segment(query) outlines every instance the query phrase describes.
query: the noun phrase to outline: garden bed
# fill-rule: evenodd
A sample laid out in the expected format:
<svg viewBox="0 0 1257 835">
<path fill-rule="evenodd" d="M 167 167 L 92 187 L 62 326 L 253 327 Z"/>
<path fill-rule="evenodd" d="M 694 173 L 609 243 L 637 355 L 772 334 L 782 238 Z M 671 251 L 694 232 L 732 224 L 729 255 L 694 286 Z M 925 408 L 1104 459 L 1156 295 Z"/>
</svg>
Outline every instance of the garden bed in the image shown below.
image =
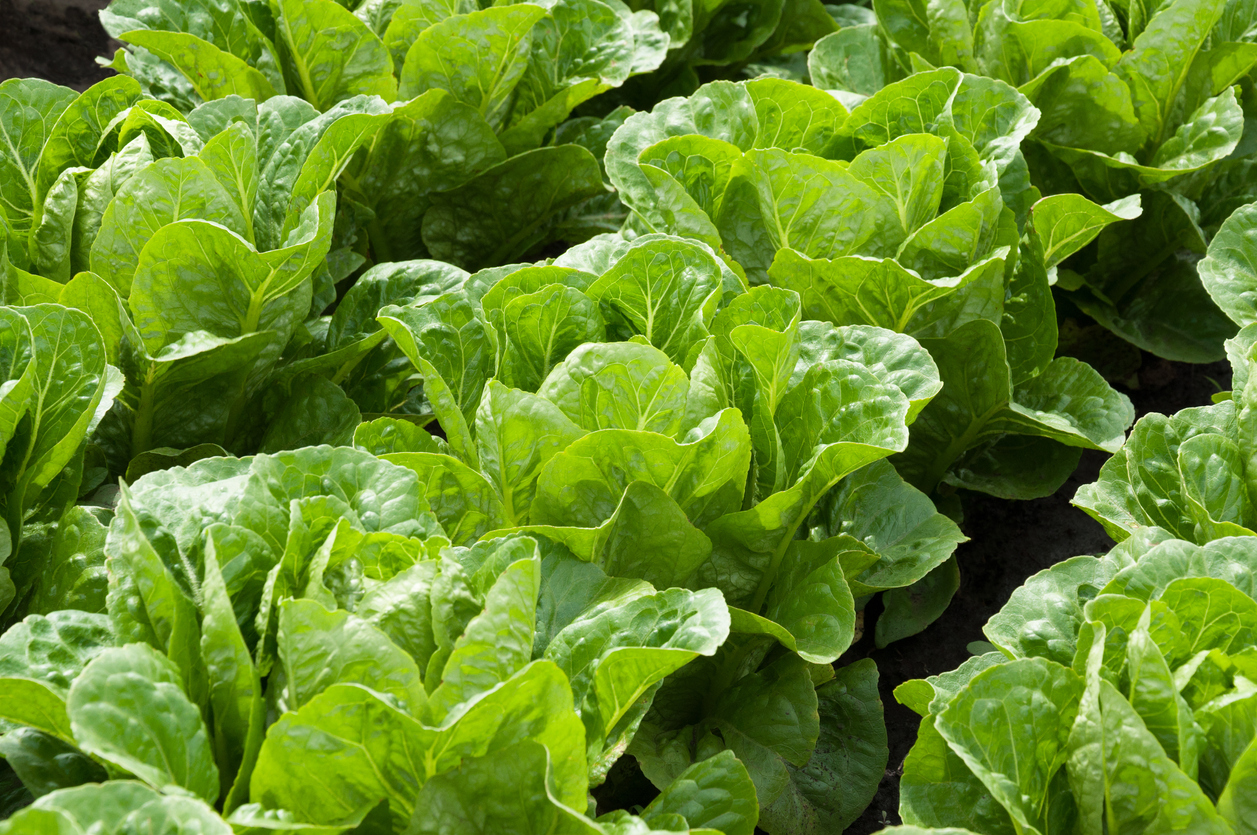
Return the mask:
<svg viewBox="0 0 1257 835">
<path fill-rule="evenodd" d="M 863 835 L 900 822 L 898 785 L 904 759 L 916 741 L 921 716 L 896 702 L 892 691 L 905 682 L 951 671 L 970 658 L 969 644 L 985 640 L 981 627 L 1031 575 L 1079 554 L 1100 555 L 1114 545 L 1100 524 L 1070 503 L 1079 487 L 1096 481 L 1108 453 L 1088 448 L 1076 472 L 1050 497 L 1015 502 L 961 490 L 964 541 L 955 551 L 961 574 L 960 586 L 945 613 L 923 631 L 879 649 L 875 647 L 873 626 L 883 609 L 883 596 L 876 594 L 863 614 L 863 633 L 835 664 L 840 669 L 867 657 L 876 663 L 889 747 L 889 764 L 874 801 L 846 832 Z M 108 37 L 95 18 L 95 9 L 106 4 L 97 0 L 0 0 L 0 30 L 7 33 L 0 45 L 0 78 L 40 77 L 81 91 L 112 73 L 96 65 L 95 57 L 110 54 L 119 45 Z M 1210 404 L 1212 395 L 1230 388 L 1231 369 L 1227 362 L 1196 364 L 1166 361 L 1122 342 L 1079 313 L 1062 323 L 1061 355 L 1077 357 L 1096 367 L 1110 384 L 1133 402 L 1136 418 L 1154 412 L 1171 415 L 1185 408 Z M 628 756 L 615 765 L 606 784 L 594 792 L 600 803 L 627 810 L 647 805 L 658 793 Z M 471 271 L 531 254 L 559 254 L 574 221 L 568 215 L 555 223 L 552 236 L 531 249 L 522 247 L 484 264 L 476 263 L 485 239 L 468 244 L 452 234 L 444 252 Z M 444 208 L 455 227 L 460 207 L 452 200 Z M 593 210 L 578 220 L 584 223 L 603 222 Z M 1076 311 L 1059 290 L 1061 311 Z M 174 460 L 146 465 L 151 469 L 182 462 Z M 404 330 L 400 324 L 388 332 L 395 337 Z M 592 193 L 600 186 L 595 169 Z"/>
</svg>

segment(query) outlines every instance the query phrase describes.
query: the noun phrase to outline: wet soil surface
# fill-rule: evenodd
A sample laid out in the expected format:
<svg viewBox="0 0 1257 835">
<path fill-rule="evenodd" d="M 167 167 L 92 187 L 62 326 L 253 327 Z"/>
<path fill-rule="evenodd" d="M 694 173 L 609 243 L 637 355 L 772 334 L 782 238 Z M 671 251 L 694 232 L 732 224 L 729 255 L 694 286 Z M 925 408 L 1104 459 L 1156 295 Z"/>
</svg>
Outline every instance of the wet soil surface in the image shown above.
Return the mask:
<svg viewBox="0 0 1257 835">
<path fill-rule="evenodd" d="M 878 650 L 872 643 L 872 627 L 881 605 L 876 599 L 865 613 L 866 634 L 839 663 L 870 657 L 878 664 L 890 749 L 888 768 L 875 800 L 846 834 L 866 835 L 898 822 L 898 781 L 904 759 L 915 740 L 919 717 L 893 700 L 893 690 L 902 682 L 954 669 L 968 657 L 967 644 L 983 639 L 981 627 L 1029 576 L 1071 556 L 1104 552 L 1113 544 L 1099 525 L 1069 503 L 1078 486 L 1094 481 L 1107 455 L 1087 452 L 1074 476 L 1052 497 L 1018 503 L 970 493 L 964 496 L 964 531 L 971 539 L 956 550 L 962 577 L 958 592 L 944 615 L 922 633 Z M 95 57 L 111 54 L 115 47 L 98 24 L 95 13 L 107 0 L 0 0 L 0 78 L 36 76 L 82 90 L 111 73 L 95 64 Z M 1185 407 L 1209 404 L 1212 393 L 1229 388 L 1230 370 L 1226 363 L 1196 366 L 1169 362 L 1138 352 L 1120 341 L 1080 342 L 1087 349 L 1072 351 L 1106 373 L 1132 401 L 1139 416 L 1153 411 L 1171 414 Z M 648 803 L 655 790 L 626 757 L 613 771 L 599 795 L 604 807 L 630 808 Z"/>
<path fill-rule="evenodd" d="M 38 77 L 82 91 L 113 72 L 95 64 L 96 56 L 111 56 L 116 46 L 100 26 L 96 12 L 107 4 L 107 0 L 0 0 L 0 82 L 9 78 Z"/>
</svg>

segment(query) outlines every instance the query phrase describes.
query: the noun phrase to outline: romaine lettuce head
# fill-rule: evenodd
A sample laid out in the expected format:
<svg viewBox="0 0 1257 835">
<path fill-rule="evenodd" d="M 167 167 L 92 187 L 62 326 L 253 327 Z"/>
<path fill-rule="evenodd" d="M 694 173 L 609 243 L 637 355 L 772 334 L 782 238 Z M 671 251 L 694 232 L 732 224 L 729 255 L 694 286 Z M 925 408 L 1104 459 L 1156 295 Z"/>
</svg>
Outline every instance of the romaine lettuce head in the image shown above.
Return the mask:
<svg viewBox="0 0 1257 835">
<path fill-rule="evenodd" d="M 663 679 L 700 657 L 711 657 L 730 635 L 730 611 L 718 589 L 656 588 L 642 579 L 612 575 L 549 540 L 514 534 L 456 547 L 443 533 L 414 471 L 355 448 L 322 446 L 248 458 L 209 458 L 144 476 L 122 490 L 104 550 L 109 581 L 107 600 L 28 617 L 0 636 L 0 709 L 10 729 L 0 746 L 36 802 L 4 823 L 4 831 L 87 831 L 161 820 L 207 832 L 290 830 L 346 831 L 368 820 L 385 831 L 434 831 L 448 826 L 468 803 L 506 826 L 520 818 L 587 833 L 711 830 L 750 835 L 759 812 L 748 769 L 728 751 L 692 764 L 638 817 L 619 814 L 598 822 L 585 815 L 588 791 L 626 750 Z M 503 796 L 485 808 L 489 784 Z"/>
<path fill-rule="evenodd" d="M 106 30 L 125 44 L 110 65 L 174 114 L 214 110 L 233 100 L 296 102 L 316 113 L 330 113 L 348 103 L 366 99 L 377 103 L 388 118 L 356 125 L 354 146 L 332 150 L 338 166 L 328 185 L 346 168 L 339 222 L 355 256 L 366 256 L 378 263 L 434 256 L 472 269 L 511 262 L 554 239 L 578 242 L 591 234 L 580 218 L 610 209 L 599 165 L 580 132 L 551 143 L 553 132 L 582 104 L 660 66 L 670 43 L 654 11 L 632 10 L 619 0 L 561 0 L 479 8 L 477 3 L 333 2 L 219 0 L 182 5 L 156 0 L 117 0 L 100 14 Z M 337 267 L 347 273 L 358 266 L 348 251 Z M 359 145 L 366 150 L 351 160 Z"/>
<path fill-rule="evenodd" d="M 972 658 L 955 671 L 899 686 L 895 698 L 924 716 L 917 742 L 905 762 L 900 811 L 906 823 L 922 827 L 965 827 L 977 832 L 1051 832 L 1066 828 L 1153 829 L 1172 826 L 1220 835 L 1248 831 L 1257 783 L 1257 585 L 1257 538 L 1227 536 L 1202 546 L 1179 540 L 1162 530 L 1149 527 L 1102 557 L 1077 556 L 1032 577 L 984 627 L 993 651 Z"/>
<path fill-rule="evenodd" d="M 1040 114 L 1020 92 L 1002 82 L 943 68 L 888 85 L 850 110 L 825 92 L 780 79 L 709 83 L 688 98 L 669 100 L 627 119 L 608 143 L 607 171 L 633 214 L 626 229 L 680 235 L 705 244 L 758 292 L 766 286 L 797 292 L 804 326 L 803 352 L 814 362 L 824 356 L 822 322 L 843 328 L 870 326 L 912 336 L 928 348 L 945 388 L 914 423 L 908 449 L 893 460 L 907 481 L 930 494 L 944 484 L 1022 499 L 1050 494 L 1073 472 L 1081 448 L 1116 449 L 1133 417 L 1129 403 L 1085 364 L 1056 357 L 1056 322 L 1051 290 L 1059 262 L 1080 250 L 1108 225 L 1140 213 L 1137 199 L 1099 206 L 1075 194 L 1038 198 L 1019 148 Z"/>
<path fill-rule="evenodd" d="M 1145 203 L 1143 217 L 1103 231 L 1098 243 L 1068 263 L 1070 299 L 1106 327 L 1142 348 L 1171 359 L 1202 363 L 1222 358 L 1222 342 L 1235 332 L 1203 291 L 1194 266 L 1220 223 L 1238 206 L 1253 199 L 1251 110 L 1252 70 L 1257 61 L 1257 15 L 1250 4 L 1191 0 L 1148 5 L 1099 1 L 988 0 L 978 4 L 878 0 L 874 22 L 848 27 L 819 41 L 807 60 L 813 84 L 843 91 L 845 100 L 871 95 L 915 73 L 947 65 L 1014 85 L 1041 113 L 1024 149 L 1032 182 L 1045 194 L 1081 193 L 1103 204 L 1141 193 Z"/>
<path fill-rule="evenodd" d="M 475 548 L 522 534 L 564 549 L 607 575 L 667 587 L 720 592 L 730 612 L 730 638 L 698 667 L 673 672 L 661 685 L 658 705 L 634 713 L 634 730 L 619 737 L 659 787 L 728 750 L 745 763 L 757 787 L 760 826 L 787 833 L 814 816 L 841 827 L 854 818 L 875 790 L 885 752 L 872 665 L 848 666 L 834 682 L 829 667 L 856 638 L 855 597 L 910 586 L 947 561 L 962 535 L 921 492 L 907 484 L 884 459 L 908 444 L 908 428 L 941 388 L 933 362 L 912 337 L 868 324 L 840 326 L 804 319 L 798 293 L 773 286 L 751 287 L 729 261 L 702 240 L 652 233 L 636 237 L 604 236 L 569 251 L 553 263 L 484 270 L 441 296 L 382 309 L 379 322 L 419 373 L 443 438 L 388 417 L 360 425 L 354 444 L 417 473 L 435 515 L 454 543 Z M 762 700 L 787 713 L 820 716 L 778 736 L 754 736 L 755 712 L 725 716 L 730 709 Z M 904 504 L 906 513 L 870 526 L 866 508 L 880 495 Z M 842 724 L 857 722 L 860 754 L 848 763 Z M 924 627 L 919 623 L 884 634 L 888 641 Z M 746 731 L 747 743 L 719 743 Z M 712 698 L 695 701 L 704 686 Z M 861 693 L 855 704 L 841 694 Z"/>
</svg>

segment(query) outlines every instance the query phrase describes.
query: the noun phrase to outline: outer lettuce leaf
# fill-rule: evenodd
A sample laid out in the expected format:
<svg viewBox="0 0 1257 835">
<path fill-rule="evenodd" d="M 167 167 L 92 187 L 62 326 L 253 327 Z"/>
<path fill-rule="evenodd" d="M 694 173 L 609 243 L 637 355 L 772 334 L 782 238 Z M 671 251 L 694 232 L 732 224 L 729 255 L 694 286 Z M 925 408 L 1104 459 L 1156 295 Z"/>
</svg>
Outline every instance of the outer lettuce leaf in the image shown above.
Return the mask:
<svg viewBox="0 0 1257 835">
<path fill-rule="evenodd" d="M 1199 273 L 1206 289 L 1222 311 L 1237 325 L 1244 327 L 1257 321 L 1257 299 L 1253 296 L 1257 287 L 1257 275 L 1254 271 L 1253 262 L 1254 253 L 1257 249 L 1257 204 L 1250 204 L 1236 210 L 1221 226 L 1210 245 L 1207 256 L 1199 263 Z"/>
<path fill-rule="evenodd" d="M 1123 439 L 1123 430 L 1134 414 L 1126 397 L 1111 390 L 1088 365 L 1063 358 L 1054 360 L 1047 370 L 1018 387 L 1012 387 L 1002 338 L 993 323 L 975 319 L 943 339 L 923 342 L 939 364 L 943 380 L 965 380 L 968 388 L 948 394 L 947 389 L 927 407 L 913 427 L 913 439 L 898 466 L 920 489 L 933 489 L 944 477 L 960 486 L 986 487 L 1014 498 L 1052 493 L 1073 469 L 1073 464 L 1041 476 L 1032 469 L 1019 467 L 1020 477 L 1004 484 L 987 480 L 986 471 L 998 471 L 999 461 L 1016 452 L 1001 441 L 1011 434 L 1053 439 L 1069 446 L 1116 449 Z M 992 462 L 974 461 L 974 468 L 948 471 L 967 450 L 974 450 L 986 437 L 996 442 L 990 449 Z M 1070 397 L 1068 404 L 1057 392 L 1089 392 L 1087 406 Z"/>
<path fill-rule="evenodd" d="M 600 171 L 593 155 L 578 145 L 566 145 L 533 150 L 510 158 L 457 188 L 433 198 L 433 206 L 423 217 L 423 240 L 429 251 L 439 258 L 473 269 L 517 260 L 548 240 L 556 214 L 605 191 Z"/>
<path fill-rule="evenodd" d="M 132 645 L 103 651 L 86 666 L 71 688 L 67 704 L 75 737 L 84 750 L 134 774 L 156 789 L 171 785 L 182 787 L 212 803 L 219 796 L 218 773 L 212 756 L 208 732 L 196 706 L 184 695 L 176 666 L 152 648 L 142 645 Z M 137 724 L 144 732 L 135 733 Z"/>
</svg>

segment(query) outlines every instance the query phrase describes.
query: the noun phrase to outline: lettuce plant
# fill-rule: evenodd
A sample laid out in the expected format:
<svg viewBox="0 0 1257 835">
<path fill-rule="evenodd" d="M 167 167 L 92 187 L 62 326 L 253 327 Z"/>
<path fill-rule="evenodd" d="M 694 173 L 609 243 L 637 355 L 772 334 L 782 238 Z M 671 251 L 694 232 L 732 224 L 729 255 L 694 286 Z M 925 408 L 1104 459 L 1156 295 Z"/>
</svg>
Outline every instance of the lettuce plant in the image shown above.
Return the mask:
<svg viewBox="0 0 1257 835">
<path fill-rule="evenodd" d="M 1257 255 L 1257 203 L 1240 208 L 1222 224 L 1198 270 L 1215 303 L 1242 329 L 1225 345 L 1233 370 L 1233 391 L 1216 396 L 1214 405 L 1186 409 L 1171 416 L 1150 413 L 1137 423 L 1124 447 L 1102 466 L 1098 482 L 1080 488 L 1073 502 L 1102 523 L 1118 542 L 1147 527 L 1161 528 L 1182 539 L 1202 544 L 1221 537 L 1255 534 L 1257 518 L 1252 505 L 1253 477 L 1252 383 L 1257 337 L 1257 307 L 1254 303 L 1257 275 L 1252 266 Z"/>
<path fill-rule="evenodd" d="M 991 0 L 978 4 L 877 0 L 875 20 L 841 30 L 818 43 L 808 60 L 813 84 L 868 95 L 920 68 L 948 65 L 1015 85 L 1042 114 L 1025 148 L 1034 184 L 1048 195 L 1078 192 L 1103 203 L 1138 194 L 1143 197 L 1143 216 L 1102 231 L 1097 245 L 1072 261 L 1058 283 L 1082 309 L 1110 329 L 1144 349 L 1172 359 L 1203 362 L 1222 358 L 1222 341 L 1234 331 L 1203 290 L 1194 267 L 1219 223 L 1237 206 L 1253 199 L 1252 136 L 1244 137 L 1246 118 L 1252 118 L 1252 68 L 1257 60 L 1257 17 L 1249 4 L 1212 0 L 1182 0 L 1150 5 L 1100 0 L 1054 3 L 1031 0 Z"/>
<path fill-rule="evenodd" d="M 1129 539 L 1104 557 L 1075 557 L 1033 576 L 983 628 L 993 650 L 972 658 L 955 671 L 899 686 L 896 698 L 923 716 L 919 737 L 904 765 L 900 812 L 906 823 L 922 827 L 961 827 L 975 833 L 1182 831 L 1235 835 L 1252 831 L 1257 793 L 1257 644 L 1257 592 L 1252 581 L 1257 562 L 1257 538 L 1227 537 L 1199 546 L 1151 529 Z"/>
<path fill-rule="evenodd" d="M 586 816 L 587 788 L 620 752 L 663 677 L 721 646 L 730 631 L 730 613 L 717 590 L 656 589 L 640 579 L 614 576 L 542 540 L 512 535 L 465 547 L 452 545 L 430 510 L 415 472 L 352 448 L 314 447 L 245 459 L 215 458 L 145 476 L 123 489 L 105 546 L 110 589 L 104 606 L 31 615 L 0 637 L 0 711 L 10 728 L 0 748 L 36 801 L 0 825 L 5 833 L 131 831 L 164 819 L 173 831 L 347 831 L 359 825 L 385 832 L 475 831 L 466 811 L 495 828 L 520 824 L 589 834 L 713 830 L 750 835 L 757 812 L 753 783 L 732 753 L 711 757 L 691 768 L 635 818 L 619 811 L 595 820 Z"/>
<path fill-rule="evenodd" d="M 387 106 L 361 96 L 321 114 L 301 100 L 279 96 L 259 105 L 237 97 L 202 106 L 186 117 L 161 102 L 144 99 L 135 80 L 115 76 L 80 94 L 39 81 L 16 80 L 0 86 L 8 133 L 15 140 L 0 155 L 14 173 L 0 225 L 6 244 L 0 256 L 6 302 L 21 304 L 58 304 L 90 315 L 94 339 L 104 339 L 100 357 L 121 370 L 125 386 L 92 440 L 114 474 L 142 472 L 172 460 L 170 451 L 292 447 L 300 434 L 287 416 L 318 401 L 325 420 L 319 440 L 336 440 L 337 423 L 349 422 L 339 433 L 346 441 L 358 420 L 358 409 L 307 362 L 294 368 L 280 359 L 311 318 L 336 298 L 333 283 L 362 260 L 341 245 L 334 251 L 335 192 L 328 189 L 354 152 L 390 117 Z M 328 378 L 356 356 L 352 348 L 321 362 Z M 271 402 L 254 409 L 264 394 Z"/>
<path fill-rule="evenodd" d="M 885 756 L 874 666 L 862 662 L 834 673 L 830 665 L 849 647 L 855 635 L 855 597 L 910 585 L 947 560 L 962 535 L 883 460 L 907 444 L 908 425 L 940 388 L 932 361 L 911 338 L 881 328 L 804 321 L 798 294 L 769 286 L 751 288 L 703 242 L 650 233 L 628 243 L 617 235 L 594 239 L 549 264 L 487 270 L 425 303 L 385 307 L 378 317 L 395 345 L 414 363 L 443 439 L 396 419 L 363 424 L 354 441 L 363 448 L 420 473 L 432 511 L 456 544 L 522 534 L 547 539 L 614 576 L 638 577 L 656 586 L 719 590 L 732 609 L 731 637 L 714 656 L 668 678 L 644 714 L 628 748 L 656 786 L 668 786 L 686 769 L 727 748 L 746 764 L 758 789 L 761 827 L 773 833 L 800 831 L 813 816 L 837 828 L 853 820 L 875 791 Z M 887 640 L 921 629 L 898 622 L 889 616 Z M 903 512 L 879 518 L 870 510 L 883 500 L 899 504 Z M 853 722 L 859 729 L 859 753 L 847 748 Z"/>
<path fill-rule="evenodd" d="M 371 0 L 343 4 L 327 0 L 226 0 L 177 4 L 157 0 L 115 0 L 100 15 L 106 31 L 128 45 L 115 59 L 115 69 L 133 74 L 149 90 L 187 110 L 199 103 L 236 95 L 261 101 L 280 94 L 301 97 L 321 112 L 360 94 L 407 102 L 430 90 L 442 88 L 474 109 L 515 148 L 532 147 L 578 104 L 658 65 L 669 42 L 652 12 L 633 12 L 616 0 L 567 0 L 542 6 L 522 3 L 479 8 L 476 3 L 430 4 Z"/>
<path fill-rule="evenodd" d="M 892 460 L 909 483 L 930 494 L 946 484 L 1022 499 L 1052 493 L 1075 468 L 1081 448 L 1116 449 L 1134 415 L 1129 404 L 1084 363 L 1054 357 L 1057 331 L 1048 278 L 1058 262 L 1134 206 L 1089 215 L 1072 194 L 1035 201 L 1018 144 L 1033 128 L 1039 114 L 1020 93 L 1003 83 L 940 68 L 888 86 L 849 112 L 836 98 L 820 90 L 780 79 L 710 83 L 688 98 L 670 100 L 625 120 L 608 145 L 606 169 L 632 213 L 628 227 L 691 237 L 709 245 L 753 285 L 766 284 L 799 293 L 802 316 L 838 326 L 869 325 L 914 336 L 931 352 L 945 387 L 915 422 L 908 448 Z M 1017 213 L 1030 215 L 1023 242 Z"/>
<path fill-rule="evenodd" d="M 691 786 L 703 775 L 741 798 L 727 831 L 747 832 L 756 820 L 774 833 L 798 831 L 814 816 L 840 826 L 855 818 L 875 790 L 887 754 L 874 666 L 866 661 L 835 672 L 830 665 L 855 638 L 856 598 L 912 584 L 949 558 L 960 531 L 881 460 L 905 446 L 909 423 L 940 389 L 931 358 L 909 337 L 880 328 L 803 322 L 798 294 L 774 287 L 753 288 L 702 242 L 651 234 L 630 243 L 610 235 L 568 252 L 558 264 L 508 267 L 470 275 L 449 265 L 419 261 L 376 267 L 351 289 L 333 315 L 301 326 L 266 378 L 268 387 L 306 369 L 334 388 L 392 403 L 421 378 L 406 407 L 439 420 L 440 436 L 394 416 L 364 423 L 351 433 L 361 451 L 325 447 L 240 460 L 215 458 L 145 476 L 123 491 L 107 543 L 96 515 L 65 526 L 40 567 L 63 592 L 21 612 L 55 621 L 67 606 L 92 610 L 106 657 L 172 700 L 180 740 L 207 734 L 206 750 L 179 774 L 160 772 L 171 753 L 136 752 L 127 740 L 95 738 L 74 715 L 73 672 L 31 704 L 69 718 L 53 727 L 19 708 L 4 718 L 35 730 L 14 735 L 39 751 L 10 756 L 37 795 L 102 778 L 102 762 L 155 788 L 180 785 L 226 815 L 247 801 L 267 808 L 237 813 L 339 827 L 386 796 L 395 826 L 411 826 L 420 786 L 445 766 L 377 778 L 383 783 L 337 789 L 319 808 L 294 770 L 308 759 L 309 734 L 351 709 L 391 717 L 385 739 L 417 744 L 461 707 L 430 708 L 445 680 L 470 674 L 504 638 L 478 639 L 475 662 L 457 650 L 477 611 L 496 624 L 490 586 L 506 567 L 487 555 L 530 545 L 543 599 L 550 556 L 577 572 L 556 577 L 567 618 L 573 587 L 633 597 L 659 587 L 672 607 L 653 620 L 636 608 L 598 620 L 598 634 L 622 639 L 620 623 L 640 623 L 644 643 L 620 657 L 639 684 L 599 679 L 588 667 L 589 641 L 554 626 L 517 637 L 530 650 L 517 666 L 490 664 L 503 687 L 552 645 L 593 679 L 565 674 L 580 716 L 581 782 L 554 783 L 549 794 L 568 808 L 629 749 L 676 809 L 667 786 Z M 434 626 L 431 642 L 408 608 L 391 633 L 410 659 L 367 642 L 405 669 L 331 681 L 338 703 L 319 685 L 293 696 L 296 657 L 285 613 L 302 608 L 328 632 L 301 651 L 320 660 L 359 629 L 364 595 L 412 568 L 407 583 L 453 554 L 468 554 L 463 573 L 487 572 L 477 589 L 446 591 L 451 575 L 436 573 L 420 607 L 461 612 L 457 625 Z M 289 445 L 321 418 L 318 400 L 303 400 L 274 444 Z M 151 450 L 132 460 L 133 474 L 206 454 L 204 448 Z M 785 722 L 767 736 L 750 704 L 767 702 Z M 22 270 L 21 285 L 64 289 L 96 275 L 80 274 L 66 286 Z M 198 169 L 199 154 L 158 160 L 122 187 L 163 164 Z M 211 138 L 253 137 L 245 119 Z M 869 512 L 884 499 L 903 509 L 889 518 Z M 223 277 L 246 260 L 240 254 L 212 270 Z M 711 662 L 690 676 L 677 669 L 700 656 Z M 684 616 L 696 632 L 655 626 Z M 135 328 L 138 317 L 115 301 L 121 323 Z M 351 682 L 382 694 L 380 705 L 350 687 Z M 134 656 L 139 642 L 166 661 Z M 920 628 L 904 621 L 886 640 Z M 142 256 L 131 287 L 144 286 Z M 280 742 L 290 726 L 301 743 Z M 47 777 L 52 762 L 71 773 Z"/>
<path fill-rule="evenodd" d="M 147 92 L 188 112 L 199 104 L 239 96 L 262 103 L 274 97 L 297 96 L 322 113 L 364 96 L 387 105 L 392 117 L 373 129 L 365 153 L 344 176 L 343 221 L 357 228 L 358 249 L 378 263 L 434 256 L 473 269 L 511 262 L 557 234 L 581 240 L 570 215 L 592 198 L 594 210 L 605 202 L 606 191 L 597 162 L 577 134 L 550 145 L 551 132 L 580 104 L 660 65 L 670 43 L 652 11 L 632 11 L 619 0 L 560 0 L 554 3 L 497 5 L 482 9 L 473 1 L 448 4 L 368 1 L 344 4 L 328 0 L 225 0 L 187 4 L 153 0 L 115 0 L 100 16 L 106 30 L 126 44 L 111 66 L 138 79 Z"/>
</svg>

